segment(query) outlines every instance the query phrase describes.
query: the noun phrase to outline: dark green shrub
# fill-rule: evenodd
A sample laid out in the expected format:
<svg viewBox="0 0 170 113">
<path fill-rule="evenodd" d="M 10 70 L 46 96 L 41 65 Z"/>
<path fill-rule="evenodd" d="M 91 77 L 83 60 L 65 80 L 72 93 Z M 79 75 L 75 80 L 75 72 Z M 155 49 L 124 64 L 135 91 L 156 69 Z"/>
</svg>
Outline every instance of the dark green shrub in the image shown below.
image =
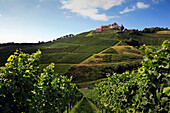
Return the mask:
<svg viewBox="0 0 170 113">
<path fill-rule="evenodd" d="M 100 56 L 99 55 L 95 55 L 94 58 L 100 58 Z"/>
<path fill-rule="evenodd" d="M 131 49 L 131 47 L 123 47 L 126 49 Z"/>
<path fill-rule="evenodd" d="M 122 73 L 126 71 L 127 70 L 132 71 L 130 70 L 136 69 L 141 66 L 139 62 L 142 62 L 140 61 L 137 61 L 133 62 L 124 62 L 116 64 L 104 65 L 99 65 L 95 66 L 97 65 L 91 66 L 75 66 L 71 67 L 65 75 L 72 76 L 73 76 L 72 82 L 81 83 L 83 82 L 97 80 L 102 78 L 106 78 L 106 73 L 108 73 L 112 74 L 113 72 L 118 73 Z"/>
<path fill-rule="evenodd" d="M 112 57 L 112 55 L 104 55 L 103 57 L 102 55 L 103 61 L 104 62 L 110 62 Z"/>
<path fill-rule="evenodd" d="M 103 60 L 101 61 L 106 62 L 116 62 L 129 61 L 137 59 L 141 59 L 142 57 L 141 56 L 137 56 L 126 54 L 117 54 L 119 55 L 116 54 L 114 55 L 106 55 L 102 56 Z"/>
<path fill-rule="evenodd" d="M 114 54 L 118 54 L 118 53 L 115 49 L 111 48 L 108 49 L 102 53 L 109 53 Z"/>
</svg>

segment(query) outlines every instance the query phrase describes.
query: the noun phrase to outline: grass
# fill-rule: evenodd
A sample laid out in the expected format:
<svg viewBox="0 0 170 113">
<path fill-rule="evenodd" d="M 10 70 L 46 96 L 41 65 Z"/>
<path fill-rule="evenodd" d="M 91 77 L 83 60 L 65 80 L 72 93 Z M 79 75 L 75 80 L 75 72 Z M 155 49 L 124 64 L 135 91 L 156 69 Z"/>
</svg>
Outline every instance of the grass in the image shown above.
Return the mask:
<svg viewBox="0 0 170 113">
<path fill-rule="evenodd" d="M 56 41 L 48 43 L 42 44 L 37 47 L 42 48 L 56 48 L 65 47 L 74 46 L 78 46 L 79 44 L 70 43 L 64 42 L 60 42 L 60 40 L 59 40 L 57 41 Z"/>
<path fill-rule="evenodd" d="M 83 94 L 85 96 L 93 89 L 84 88 L 80 88 L 82 89 L 79 89 Z"/>
<path fill-rule="evenodd" d="M 72 82 L 76 83 L 79 87 L 80 88 L 92 88 L 94 85 L 96 81 L 97 80 L 101 79 L 106 78 L 106 74 L 113 74 L 113 72 L 120 73 L 122 73 L 126 71 L 127 70 L 131 71 L 131 70 L 135 69 L 140 66 L 141 59 L 132 59 L 134 60 L 130 60 L 121 62 L 116 62 L 112 63 L 108 62 L 98 65 L 82 66 L 72 66 L 69 70 L 65 75 L 72 76 L 73 76 Z M 94 83 L 90 83 L 91 81 L 95 81 Z"/>
<path fill-rule="evenodd" d="M 43 48 L 41 49 L 42 53 L 46 53 L 44 54 L 51 53 L 59 53 L 68 52 L 72 52 L 80 46 L 73 45 L 69 45 L 66 47 L 62 47 L 50 48 L 52 47 L 49 48 L 45 47 L 47 48 Z"/>
<path fill-rule="evenodd" d="M 57 48 L 47 48 L 41 49 L 42 53 L 46 53 L 44 54 L 51 53 L 58 53 L 65 52 L 66 47 L 61 47 Z"/>
<path fill-rule="evenodd" d="M 111 48 L 110 48 L 105 51 L 101 53 L 107 53 L 114 54 L 118 54 L 118 53 L 115 49 Z"/>
<path fill-rule="evenodd" d="M 93 36 L 93 34 L 94 30 L 92 31 L 88 34 L 87 33 L 86 37 Z"/>
<path fill-rule="evenodd" d="M 108 80 L 106 79 L 108 78 L 104 78 L 96 80 L 86 82 L 78 83 L 75 84 L 80 88 L 83 88 L 81 89 L 82 91 L 83 92 L 87 92 L 94 87 L 96 86 L 94 85 L 100 82 Z M 89 89 L 86 89 L 87 88 Z"/>
<path fill-rule="evenodd" d="M 130 49 L 132 48 L 130 47 L 124 47 L 124 48 L 129 50 Z"/>
<path fill-rule="evenodd" d="M 101 113 L 97 107 L 85 97 L 83 97 L 82 100 L 77 103 L 77 106 L 76 104 L 70 112 L 71 113 Z"/>
<path fill-rule="evenodd" d="M 130 35 L 127 33 L 121 33 L 117 35 L 117 38 L 120 40 L 125 41 L 129 41 L 127 40 L 132 39 L 138 41 L 139 45 L 139 46 L 145 44 L 145 45 L 156 46 L 161 46 L 162 42 L 165 40 L 170 40 L 170 35 L 168 34 L 157 34 L 153 33 L 155 34 L 149 33 L 151 34 L 144 33 L 141 35 Z"/>
<path fill-rule="evenodd" d="M 128 61 L 138 59 L 142 59 L 142 56 L 138 56 L 127 54 L 118 54 L 120 55 L 114 54 L 116 55 L 106 55 L 102 56 L 103 60 L 103 62 L 117 62 Z"/>
<path fill-rule="evenodd" d="M 77 83 L 77 85 L 83 85 L 88 84 L 92 84 L 96 83 L 107 80 L 107 78 L 104 78 L 100 79 L 92 81 L 80 83 Z"/>
<path fill-rule="evenodd" d="M 122 49 L 119 51 L 123 52 L 127 52 L 131 53 L 140 54 L 141 52 L 135 50 L 127 49 Z"/>
<path fill-rule="evenodd" d="M 74 65 L 62 65 L 56 64 L 54 70 L 56 73 L 65 74 L 68 70 L 69 69 Z"/>
<path fill-rule="evenodd" d="M 121 65 L 122 62 L 130 62 L 138 60 L 140 60 L 140 57 L 136 56 L 121 55 L 113 56 L 117 54 L 112 54 L 113 53 L 117 53 L 112 49 L 107 49 L 117 44 L 126 45 L 128 40 L 129 42 L 132 38 L 132 40 L 136 40 L 139 44 L 139 46 L 144 44 L 154 46 L 160 46 L 164 40 L 169 40 L 170 38 L 170 34 L 167 34 L 167 32 L 163 32 L 152 34 L 148 34 L 144 33 L 141 35 L 130 35 L 127 33 L 116 33 L 120 31 L 110 29 L 106 29 L 100 33 L 96 32 L 90 31 L 79 34 L 73 37 L 57 40 L 59 41 L 54 41 L 47 43 L 28 46 L 30 45 L 16 45 L 0 46 L 0 66 L 3 66 L 6 62 L 8 57 L 17 49 L 21 48 L 24 52 L 28 53 L 32 53 L 40 49 L 42 52 L 41 64 L 44 65 L 51 64 L 49 63 L 54 62 L 56 66 L 55 68 L 55 72 L 64 74 L 68 72 L 69 76 L 74 76 L 74 82 L 78 83 L 79 82 L 83 82 L 92 81 L 106 77 L 106 72 L 110 73 L 114 71 L 119 72 L 120 69 L 121 71 L 121 67 L 125 70 L 132 66 L 127 67 Z M 71 68 L 75 66 L 71 65 L 82 63 L 80 64 L 86 64 L 89 60 L 93 59 L 95 55 L 97 55 L 101 56 L 105 51 L 107 55 L 108 54 L 112 53 L 111 54 L 111 56 L 103 56 L 107 58 L 105 58 L 105 62 L 97 62 L 96 64 L 101 64 L 101 67 L 97 66 L 92 67 L 88 66 L 75 69 Z M 139 52 L 132 49 L 130 49 L 124 48 L 127 50 L 121 50 L 131 53 L 138 53 Z M 115 66 L 117 65 L 107 67 L 106 65 L 112 63 L 121 64 L 119 65 L 121 66 Z M 118 50 L 114 48 L 117 52 L 119 52 Z M 73 73 L 69 72 L 71 71 L 75 72 Z M 91 85 L 87 86 L 91 88 Z M 91 65 L 96 65 L 94 63 Z M 82 85 L 79 86 L 83 86 L 83 83 Z"/>
<path fill-rule="evenodd" d="M 51 53 L 47 54 L 42 54 L 42 56 L 40 60 L 41 62 L 41 64 L 47 64 L 54 63 L 58 63 L 60 59 L 61 59 L 66 55 L 68 54 L 66 53 Z"/>
<path fill-rule="evenodd" d="M 66 52 L 74 52 L 74 50 L 75 50 L 80 46 L 70 46 L 66 48 L 65 51 Z"/>
<path fill-rule="evenodd" d="M 66 55 L 65 56 L 57 62 L 61 63 L 65 63 L 76 64 L 81 62 L 85 59 L 92 55 L 91 53 L 70 53 Z"/>
<path fill-rule="evenodd" d="M 102 38 L 95 36 L 88 37 L 84 36 L 74 36 L 76 37 L 72 37 L 59 40 L 58 42 L 63 43 L 67 43 L 71 44 L 69 43 L 76 44 L 83 46 L 83 45 L 86 46 L 110 46 L 115 44 L 116 42 L 117 44 L 117 41 L 112 39 L 113 40 L 109 39 Z"/>
<path fill-rule="evenodd" d="M 81 46 L 74 51 L 74 52 L 79 53 L 97 53 L 107 48 L 109 46 Z"/>
<path fill-rule="evenodd" d="M 157 34 L 170 34 L 170 30 L 167 30 L 163 31 L 159 31 L 155 33 Z"/>
</svg>

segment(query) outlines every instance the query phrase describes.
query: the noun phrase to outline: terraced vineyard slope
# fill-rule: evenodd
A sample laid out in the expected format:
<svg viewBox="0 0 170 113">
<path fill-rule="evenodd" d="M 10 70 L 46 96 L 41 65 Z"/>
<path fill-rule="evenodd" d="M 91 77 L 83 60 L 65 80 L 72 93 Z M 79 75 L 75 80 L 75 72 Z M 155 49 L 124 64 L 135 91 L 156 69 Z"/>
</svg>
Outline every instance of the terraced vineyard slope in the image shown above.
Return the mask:
<svg viewBox="0 0 170 113">
<path fill-rule="evenodd" d="M 51 41 L 47 43 L 35 44 L 30 45 L 26 44 L 14 44 L 0 45 L 0 66 L 5 65 L 7 59 L 15 50 L 20 48 L 24 52 L 29 53 L 33 53 L 39 49 L 43 52 L 40 61 L 42 68 L 46 66 L 51 62 L 55 63 L 55 69 L 54 69 L 56 73 L 64 74 L 69 76 L 73 76 L 73 82 L 78 83 L 93 81 L 100 79 L 106 78 L 106 73 L 112 73 L 114 72 L 121 73 L 126 70 L 130 70 L 139 66 L 140 66 L 139 62 L 141 61 L 142 57 L 140 53 L 139 46 L 144 44 L 159 47 L 164 40 L 169 40 L 170 36 L 169 31 L 160 31 L 156 33 L 144 33 L 136 34 L 125 32 L 121 32 L 117 30 L 105 29 L 104 31 L 100 32 L 91 31 L 82 33 L 75 36 L 57 40 Z"/>
</svg>

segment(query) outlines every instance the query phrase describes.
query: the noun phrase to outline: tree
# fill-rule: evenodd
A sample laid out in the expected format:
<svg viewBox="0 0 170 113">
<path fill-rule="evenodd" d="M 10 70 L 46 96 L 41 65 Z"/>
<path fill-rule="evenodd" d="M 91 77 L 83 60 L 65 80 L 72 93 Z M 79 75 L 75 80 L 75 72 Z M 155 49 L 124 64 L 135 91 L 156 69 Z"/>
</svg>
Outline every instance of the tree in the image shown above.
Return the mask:
<svg viewBox="0 0 170 113">
<path fill-rule="evenodd" d="M 121 32 L 122 30 L 123 32 L 124 27 L 122 24 L 120 27 Z"/>
</svg>

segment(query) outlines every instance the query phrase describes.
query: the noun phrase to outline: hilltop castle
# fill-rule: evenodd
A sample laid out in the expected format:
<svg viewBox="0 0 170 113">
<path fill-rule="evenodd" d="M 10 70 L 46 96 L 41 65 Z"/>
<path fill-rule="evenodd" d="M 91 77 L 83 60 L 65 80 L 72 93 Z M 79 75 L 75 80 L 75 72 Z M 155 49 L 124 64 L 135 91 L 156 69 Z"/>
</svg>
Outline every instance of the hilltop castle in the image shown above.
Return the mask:
<svg viewBox="0 0 170 113">
<path fill-rule="evenodd" d="M 104 28 L 108 28 L 113 29 L 120 30 L 120 26 L 116 23 L 112 24 L 106 25 L 103 25 L 99 28 L 95 28 L 97 29 L 94 31 L 99 32 L 103 31 Z"/>
</svg>

